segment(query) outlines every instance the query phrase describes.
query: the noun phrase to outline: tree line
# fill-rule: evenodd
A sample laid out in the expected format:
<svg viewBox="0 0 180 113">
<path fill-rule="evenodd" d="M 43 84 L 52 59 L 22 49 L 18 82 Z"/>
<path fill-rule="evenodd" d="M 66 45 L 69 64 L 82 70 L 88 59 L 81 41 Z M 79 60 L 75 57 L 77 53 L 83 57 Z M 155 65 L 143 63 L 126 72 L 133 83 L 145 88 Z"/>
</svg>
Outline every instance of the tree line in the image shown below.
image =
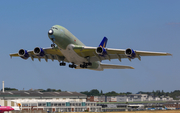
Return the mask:
<svg viewBox="0 0 180 113">
<path fill-rule="evenodd" d="M 81 92 L 79 92 L 88 96 L 103 96 L 101 95 L 108 96 L 113 96 L 124 95 L 133 94 L 130 92 L 122 93 L 118 93 L 114 91 L 109 92 L 105 93 L 104 94 L 102 90 L 100 91 L 96 89 L 92 89 L 91 91 L 87 91 Z"/>
<path fill-rule="evenodd" d="M 32 90 L 34 89 L 25 90 L 28 91 L 34 91 L 47 92 L 61 92 L 61 89 L 55 90 L 57 89 L 46 88 L 48 89 L 38 89 Z M 5 91 L 20 91 L 18 89 L 14 88 L 5 87 L 4 90 Z M 1 90 L 2 92 L 2 89 Z M 23 91 L 23 90 L 22 89 L 22 91 Z"/>
</svg>

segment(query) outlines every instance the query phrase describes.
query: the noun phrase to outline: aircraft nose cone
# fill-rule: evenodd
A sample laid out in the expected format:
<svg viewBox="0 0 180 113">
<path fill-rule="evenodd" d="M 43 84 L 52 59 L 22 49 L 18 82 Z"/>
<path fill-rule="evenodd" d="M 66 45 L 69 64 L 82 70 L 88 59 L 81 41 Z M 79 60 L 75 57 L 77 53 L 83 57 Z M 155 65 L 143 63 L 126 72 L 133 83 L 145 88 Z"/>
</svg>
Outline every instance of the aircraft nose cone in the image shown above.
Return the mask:
<svg viewBox="0 0 180 113">
<path fill-rule="evenodd" d="M 51 28 L 48 32 L 49 35 L 52 35 L 53 34 L 53 30 Z"/>
</svg>

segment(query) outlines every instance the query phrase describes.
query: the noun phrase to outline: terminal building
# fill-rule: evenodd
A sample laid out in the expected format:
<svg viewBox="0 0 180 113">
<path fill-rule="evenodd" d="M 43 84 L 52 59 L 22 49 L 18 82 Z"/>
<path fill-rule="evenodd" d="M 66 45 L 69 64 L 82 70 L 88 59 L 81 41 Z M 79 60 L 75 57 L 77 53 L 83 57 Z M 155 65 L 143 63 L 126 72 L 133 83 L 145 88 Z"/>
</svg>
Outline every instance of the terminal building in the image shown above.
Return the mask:
<svg viewBox="0 0 180 113">
<path fill-rule="evenodd" d="M 50 112 L 81 112 L 85 111 L 94 112 L 100 112 L 102 111 L 102 107 L 101 106 L 97 106 L 96 102 L 87 102 L 86 100 L 87 96 L 83 94 L 76 92 L 48 92 L 30 91 L 9 91 L 3 92 L 4 91 L 0 92 L 0 105 L 3 106 L 10 106 L 14 107 L 15 106 L 19 106 L 20 110 L 24 111 L 25 112 L 29 111 Z"/>
<path fill-rule="evenodd" d="M 129 95 L 113 96 L 93 96 L 87 97 L 87 101 L 92 102 L 137 102 L 150 101 L 148 102 L 153 101 L 173 101 L 173 98 L 172 98 L 168 96 L 164 97 L 165 96 L 159 97 L 149 96 L 146 94 L 129 94 Z"/>
</svg>

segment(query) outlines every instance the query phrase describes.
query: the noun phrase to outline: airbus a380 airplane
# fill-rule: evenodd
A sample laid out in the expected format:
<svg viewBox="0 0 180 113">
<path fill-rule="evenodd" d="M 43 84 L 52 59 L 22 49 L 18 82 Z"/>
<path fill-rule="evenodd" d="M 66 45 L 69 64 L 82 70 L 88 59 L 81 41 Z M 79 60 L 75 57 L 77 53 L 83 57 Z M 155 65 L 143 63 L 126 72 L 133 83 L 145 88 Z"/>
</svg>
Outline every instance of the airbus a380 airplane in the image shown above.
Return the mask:
<svg viewBox="0 0 180 113">
<path fill-rule="evenodd" d="M 118 49 L 106 48 L 106 45 L 108 40 L 105 36 L 102 41 L 98 47 L 92 47 L 86 46 L 70 32 L 65 28 L 61 26 L 57 25 L 54 25 L 48 32 L 48 36 L 53 43 L 50 48 L 43 48 L 37 47 L 32 51 L 28 51 L 24 49 L 20 49 L 18 53 L 12 54 L 10 54 L 11 57 L 18 56 L 24 59 L 28 59 L 30 56 L 34 62 L 34 58 L 36 58 L 40 61 L 42 60 L 40 59 L 45 59 L 46 63 L 50 58 L 52 61 L 57 60 L 60 62 L 60 66 L 64 66 L 67 64 L 64 62 L 72 63 L 68 65 L 70 68 L 83 69 L 85 68 L 88 69 L 101 71 L 105 69 L 134 69 L 133 67 L 120 65 L 102 64 L 101 61 L 104 60 L 119 59 L 120 62 L 122 58 L 128 58 L 131 62 L 131 59 L 137 58 L 141 61 L 141 56 L 163 56 L 172 55 L 168 53 L 158 52 L 139 51 L 128 48 L 129 49 Z M 56 44 L 57 46 L 54 45 Z"/>
</svg>

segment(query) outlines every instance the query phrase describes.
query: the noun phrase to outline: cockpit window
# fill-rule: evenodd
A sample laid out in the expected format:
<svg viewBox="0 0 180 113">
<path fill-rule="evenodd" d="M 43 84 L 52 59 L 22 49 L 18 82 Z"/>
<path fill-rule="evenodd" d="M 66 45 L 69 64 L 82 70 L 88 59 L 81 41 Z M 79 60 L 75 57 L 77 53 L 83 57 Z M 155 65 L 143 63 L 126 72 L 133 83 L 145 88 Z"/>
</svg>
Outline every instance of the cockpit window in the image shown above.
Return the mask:
<svg viewBox="0 0 180 113">
<path fill-rule="evenodd" d="M 54 27 L 51 28 L 54 29 L 58 30 L 58 28 Z"/>
</svg>

